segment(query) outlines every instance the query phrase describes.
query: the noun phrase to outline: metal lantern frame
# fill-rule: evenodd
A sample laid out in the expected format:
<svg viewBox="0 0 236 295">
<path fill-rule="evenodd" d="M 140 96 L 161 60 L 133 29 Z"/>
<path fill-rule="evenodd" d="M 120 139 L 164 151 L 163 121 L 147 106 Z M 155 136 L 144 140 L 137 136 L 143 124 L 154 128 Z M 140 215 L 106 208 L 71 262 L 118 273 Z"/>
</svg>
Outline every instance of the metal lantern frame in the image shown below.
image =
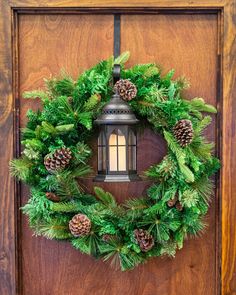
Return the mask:
<svg viewBox="0 0 236 295">
<path fill-rule="evenodd" d="M 120 98 L 119 93 L 115 93 L 110 100 L 104 107 L 100 116 L 94 122 L 99 125 L 98 148 L 98 173 L 94 181 L 115 182 L 126 182 L 128 181 L 141 180 L 137 174 L 137 136 L 135 126 L 138 122 L 138 121 L 128 103 Z M 114 82 L 119 79 L 120 68 L 119 65 L 115 65 L 113 73 Z M 112 169 L 112 164 L 117 169 Z M 111 135 L 114 142 L 111 143 Z M 120 157 L 123 157 L 122 162 Z"/>
</svg>

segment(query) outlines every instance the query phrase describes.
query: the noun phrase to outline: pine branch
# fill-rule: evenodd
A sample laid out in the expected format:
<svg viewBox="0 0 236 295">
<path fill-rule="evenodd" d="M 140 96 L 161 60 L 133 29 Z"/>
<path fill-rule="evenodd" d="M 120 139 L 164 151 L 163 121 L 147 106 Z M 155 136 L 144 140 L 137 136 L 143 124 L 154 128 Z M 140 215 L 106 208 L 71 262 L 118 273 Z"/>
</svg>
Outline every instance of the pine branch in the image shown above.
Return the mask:
<svg viewBox="0 0 236 295">
<path fill-rule="evenodd" d="M 210 116 L 205 116 L 198 124 L 194 131 L 194 136 L 196 136 L 200 135 L 205 128 L 212 122 L 212 120 Z"/>
<path fill-rule="evenodd" d="M 48 100 L 49 99 L 48 95 L 45 91 L 41 90 L 33 90 L 31 91 L 25 91 L 23 94 L 23 98 L 28 99 L 36 99 L 38 98 L 42 100 L 42 102 L 44 102 Z"/>
<path fill-rule="evenodd" d="M 132 269 L 142 262 L 144 262 L 144 257 L 143 259 L 142 255 L 138 254 L 133 251 L 129 250 L 125 245 L 123 245 L 121 241 L 116 239 L 112 239 L 109 243 L 105 245 L 101 248 L 101 252 L 104 256 L 104 261 L 110 261 L 112 266 L 116 269 L 120 269 L 119 268 L 123 271 L 127 270 Z"/>
<path fill-rule="evenodd" d="M 163 190 L 164 190 L 164 186 L 162 182 L 161 184 L 154 184 L 148 188 L 147 193 L 149 198 L 152 199 L 157 200 L 161 199 Z"/>
<path fill-rule="evenodd" d="M 94 110 L 97 106 L 101 98 L 102 97 L 98 94 L 93 94 L 84 104 L 84 109 L 85 111 L 89 111 Z"/>
<path fill-rule="evenodd" d="M 207 104 L 205 102 L 203 98 L 195 98 L 190 101 L 184 101 L 190 104 L 191 108 L 192 108 L 198 111 L 212 113 L 217 113 L 217 111 L 214 106 Z"/>
<path fill-rule="evenodd" d="M 88 236 L 72 239 L 71 243 L 75 248 L 80 250 L 83 253 L 94 256 L 94 257 L 98 257 L 100 253 L 100 242 L 101 244 L 99 237 L 93 232 L 91 232 Z"/>
<path fill-rule="evenodd" d="M 177 86 L 178 90 L 182 90 L 187 89 L 190 87 L 190 83 L 188 79 L 186 77 L 182 76 L 178 78 L 177 78 L 175 82 L 176 84 L 176 88 Z"/>
<path fill-rule="evenodd" d="M 20 180 L 27 182 L 31 175 L 31 169 L 33 165 L 33 164 L 28 158 L 24 157 L 21 157 L 23 158 L 11 160 L 10 163 L 10 171 L 12 176 L 16 177 Z"/>
<path fill-rule="evenodd" d="M 130 56 L 130 52 L 128 51 L 126 51 L 124 52 L 114 60 L 114 64 L 125 64 L 128 60 Z"/>
<path fill-rule="evenodd" d="M 165 131 L 164 132 L 164 136 L 167 141 L 168 145 L 172 151 L 176 156 L 176 159 L 178 163 L 180 170 L 184 177 L 186 181 L 190 183 L 194 181 L 194 175 L 191 170 L 187 167 L 185 163 L 186 157 L 185 153 L 182 148 L 180 148 L 178 144 L 175 141 L 174 137 L 169 132 Z"/>
<path fill-rule="evenodd" d="M 55 88 L 54 88 L 57 94 L 60 95 L 73 96 L 73 94 L 75 90 L 75 83 L 73 79 L 67 74 L 65 72 L 63 73 L 62 74 L 62 79 L 56 81 L 55 84 Z"/>
<path fill-rule="evenodd" d="M 197 191 L 191 190 L 185 190 L 181 196 L 180 200 L 183 206 L 190 207 L 194 206 L 198 203 L 199 197 Z"/>
<path fill-rule="evenodd" d="M 94 191 L 96 195 L 96 196 L 105 206 L 109 206 L 113 207 L 116 206 L 116 201 L 112 194 L 108 192 L 105 192 L 102 188 L 98 187 L 94 187 Z"/>
<path fill-rule="evenodd" d="M 35 234 L 41 236 L 41 235 L 49 239 L 60 239 L 58 240 L 68 239 L 72 237 L 71 233 L 69 232 L 68 223 L 64 221 L 65 222 L 62 222 L 56 219 L 55 219 L 48 223 L 39 223 L 34 226 L 35 232 Z"/>
<path fill-rule="evenodd" d="M 204 200 L 206 204 L 208 204 L 211 198 L 213 191 L 214 186 L 212 180 L 211 180 L 207 177 L 206 176 L 202 176 L 201 178 L 191 184 L 191 187 L 198 192 L 198 195 Z"/>
<path fill-rule="evenodd" d="M 69 171 L 60 171 L 62 172 L 58 172 L 55 174 L 56 180 L 58 183 L 57 189 L 56 191 L 58 195 L 62 197 L 67 198 L 79 197 L 81 194 L 81 189 L 78 184 L 77 182 L 71 174 L 71 172 Z"/>
<path fill-rule="evenodd" d="M 152 65 L 147 69 L 146 70 L 143 74 L 144 79 L 145 78 L 148 78 L 154 76 L 159 75 L 160 71 L 160 70 L 156 65 Z"/>
<path fill-rule="evenodd" d="M 50 204 L 51 202 L 46 198 L 45 193 L 35 189 L 31 189 L 31 196 L 26 205 L 25 205 L 21 208 L 24 214 L 28 215 L 29 219 L 30 225 L 33 226 L 39 221 L 43 221 L 48 222 L 51 220 L 51 216 L 52 212 L 50 210 Z"/>
<path fill-rule="evenodd" d="M 170 257 L 174 258 L 176 253 L 176 243 L 172 241 L 171 241 L 167 243 L 165 243 L 163 244 L 161 250 L 160 254 L 162 255 L 166 255 Z"/>
<path fill-rule="evenodd" d="M 147 198 L 139 198 L 135 199 L 129 199 L 124 203 L 124 207 L 127 209 L 126 213 L 125 218 L 127 218 L 132 221 L 140 217 L 142 217 L 144 209 L 148 208 L 149 205 L 148 204 Z"/>
<path fill-rule="evenodd" d="M 75 201 L 77 202 L 70 201 L 72 202 L 68 202 L 52 203 L 50 205 L 50 209 L 54 212 L 62 212 L 71 213 L 84 212 L 83 209 L 84 209 L 80 201 Z"/>
<path fill-rule="evenodd" d="M 177 175 L 177 168 L 175 163 L 172 159 L 170 155 L 166 156 L 165 156 L 161 162 L 161 163 L 158 164 L 150 167 L 145 173 L 148 177 L 155 179 L 162 179 L 166 181 L 169 178 L 175 178 Z"/>
</svg>

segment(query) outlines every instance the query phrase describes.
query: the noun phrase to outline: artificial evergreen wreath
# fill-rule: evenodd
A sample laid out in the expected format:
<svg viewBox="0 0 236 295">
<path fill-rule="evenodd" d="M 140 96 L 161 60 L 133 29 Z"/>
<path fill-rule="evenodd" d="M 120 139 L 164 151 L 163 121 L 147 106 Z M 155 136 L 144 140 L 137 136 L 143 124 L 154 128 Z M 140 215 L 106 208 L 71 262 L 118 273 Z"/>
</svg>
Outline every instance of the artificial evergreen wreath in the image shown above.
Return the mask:
<svg viewBox="0 0 236 295">
<path fill-rule="evenodd" d="M 210 116 L 204 116 L 203 113 L 216 113 L 215 107 L 205 103 L 201 97 L 186 101 L 180 93 L 189 85 L 183 77 L 173 81 L 174 70 L 161 77 L 159 66 L 152 64 L 136 65 L 129 69 L 123 67 L 130 54 L 126 52 L 119 57 L 103 61 L 80 75 L 77 82 L 64 73 L 62 77 L 45 80 L 46 91 L 39 90 L 24 93 L 24 98 L 40 98 L 43 106 L 42 110 L 35 111 L 29 110 L 27 127 L 22 130 L 22 143 L 24 147 L 21 158 L 13 160 L 11 164 L 11 173 L 30 186 L 31 194 L 29 201 L 23 208 L 23 212 L 28 215 L 30 224 L 36 235 L 42 235 L 50 239 L 69 240 L 74 247 L 82 252 L 105 260 L 118 261 L 122 271 L 130 269 L 144 262 L 150 257 L 167 255 L 174 256 L 177 249 L 182 249 L 185 237 L 192 235 L 196 235 L 204 229 L 205 225 L 204 217 L 207 213 L 213 186 L 209 177 L 219 169 L 219 161 L 211 155 L 213 144 L 208 142 L 201 132 L 212 122 Z M 94 188 L 95 195 L 91 195 L 82 189 L 77 178 L 92 173 L 87 163 L 91 155 L 91 148 L 85 143 L 96 134 L 93 122 L 97 117 L 105 103 L 109 100 L 113 91 L 112 80 L 112 70 L 115 63 L 120 63 L 122 68 L 121 75 L 122 79 L 115 86 L 121 97 L 128 102 L 141 122 L 164 136 L 168 146 L 168 152 L 161 162 L 153 165 L 144 173 L 154 181 L 142 198 L 129 199 L 123 204 L 118 204 L 113 196 L 99 187 Z"/>
</svg>

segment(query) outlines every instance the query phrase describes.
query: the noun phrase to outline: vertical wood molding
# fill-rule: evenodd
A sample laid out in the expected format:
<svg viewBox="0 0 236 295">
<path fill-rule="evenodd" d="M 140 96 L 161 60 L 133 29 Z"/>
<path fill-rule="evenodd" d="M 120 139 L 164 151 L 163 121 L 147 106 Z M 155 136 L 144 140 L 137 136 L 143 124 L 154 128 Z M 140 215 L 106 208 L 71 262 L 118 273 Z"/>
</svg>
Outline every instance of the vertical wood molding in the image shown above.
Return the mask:
<svg viewBox="0 0 236 295">
<path fill-rule="evenodd" d="M 236 294 L 236 98 L 236 42 L 235 38 L 236 34 L 236 2 L 232 0 L 227 3 L 224 9 L 223 38 L 223 113 L 222 118 L 223 122 L 222 139 L 222 162 L 221 176 L 222 182 L 222 265 L 222 274 L 221 278 L 222 282 L 222 294 L 227 295 Z"/>
<path fill-rule="evenodd" d="M 13 155 L 13 114 L 12 71 L 12 57 L 11 34 L 11 10 L 6 1 L 1 1 L 0 4 L 0 143 L 1 141 L 0 157 L 0 206 L 1 210 L 0 219 L 0 294 L 5 295 L 12 295 L 16 294 L 16 273 L 17 269 L 16 264 L 16 217 L 15 211 L 16 205 L 16 196 L 14 193 L 14 182 L 9 173 L 9 162 Z"/>
</svg>

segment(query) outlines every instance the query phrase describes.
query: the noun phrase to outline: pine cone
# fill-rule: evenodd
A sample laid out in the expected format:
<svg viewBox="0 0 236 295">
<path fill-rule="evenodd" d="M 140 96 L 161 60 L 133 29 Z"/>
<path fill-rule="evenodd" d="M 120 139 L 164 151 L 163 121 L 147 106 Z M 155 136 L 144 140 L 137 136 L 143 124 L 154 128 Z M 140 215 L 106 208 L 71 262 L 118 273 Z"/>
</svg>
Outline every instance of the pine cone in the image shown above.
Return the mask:
<svg viewBox="0 0 236 295">
<path fill-rule="evenodd" d="M 135 85 L 130 81 L 126 79 L 125 80 L 121 79 L 122 80 L 117 81 L 114 87 L 114 88 L 118 93 L 123 100 L 128 101 L 129 101 L 136 97 L 137 91 L 137 89 Z"/>
<path fill-rule="evenodd" d="M 177 200 L 177 196 L 174 197 L 174 198 L 167 201 L 168 208 L 169 207 L 171 208 L 174 207 L 178 199 Z"/>
<path fill-rule="evenodd" d="M 51 192 L 46 192 L 46 197 L 47 199 L 52 201 L 55 202 L 59 202 L 60 200 L 60 199 L 55 193 Z"/>
<path fill-rule="evenodd" d="M 71 151 L 69 148 L 61 148 L 57 150 L 56 150 L 54 154 L 50 156 L 46 156 L 44 160 L 44 164 L 47 170 L 49 171 L 53 171 L 65 168 L 69 163 L 71 158 L 72 158 Z"/>
<path fill-rule="evenodd" d="M 67 100 L 67 101 L 71 106 L 73 103 L 73 97 L 68 97 Z"/>
<path fill-rule="evenodd" d="M 138 229 L 134 230 L 134 235 L 136 240 L 140 247 L 141 251 L 146 252 L 150 250 L 151 250 L 154 245 L 154 240 L 152 236 L 145 230 L 141 229 Z"/>
<path fill-rule="evenodd" d="M 91 229 L 91 222 L 89 218 L 86 215 L 82 214 L 77 214 L 70 220 L 69 224 L 69 228 L 73 236 L 77 237 L 81 236 L 85 236 L 89 234 Z"/>
<path fill-rule="evenodd" d="M 176 139 L 182 147 L 184 147 L 191 143 L 193 138 L 193 130 L 192 123 L 190 120 L 184 119 L 183 120 L 179 120 L 176 124 L 173 129 L 174 135 Z"/>
<path fill-rule="evenodd" d="M 183 210 L 183 206 L 178 200 L 176 204 L 175 203 L 175 207 L 178 211 L 182 211 Z"/>
<path fill-rule="evenodd" d="M 102 98 L 100 93 L 96 93 L 95 95 L 97 96 L 97 101 L 100 102 Z"/>
</svg>

